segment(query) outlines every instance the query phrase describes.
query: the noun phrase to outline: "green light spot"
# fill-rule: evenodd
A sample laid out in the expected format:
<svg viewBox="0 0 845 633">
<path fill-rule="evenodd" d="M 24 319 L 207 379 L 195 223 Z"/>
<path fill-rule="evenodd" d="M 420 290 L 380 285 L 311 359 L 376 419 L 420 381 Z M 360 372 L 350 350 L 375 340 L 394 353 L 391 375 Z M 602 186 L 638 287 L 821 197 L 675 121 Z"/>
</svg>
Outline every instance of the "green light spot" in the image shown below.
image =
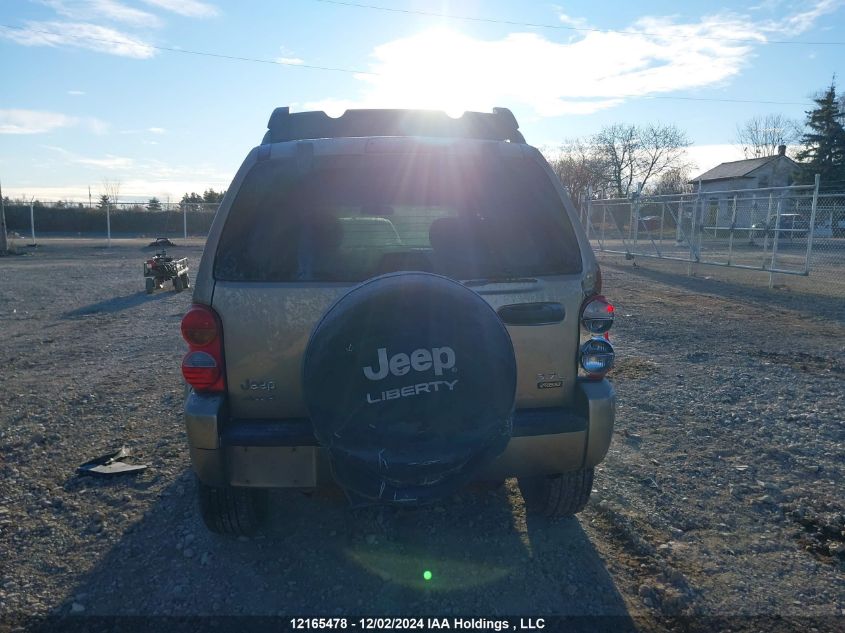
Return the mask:
<svg viewBox="0 0 845 633">
<path fill-rule="evenodd" d="M 426 570 L 425 572 L 424 570 L 423 576 L 424 580 L 429 581 L 432 579 L 432 572 L 428 570 Z"/>
</svg>

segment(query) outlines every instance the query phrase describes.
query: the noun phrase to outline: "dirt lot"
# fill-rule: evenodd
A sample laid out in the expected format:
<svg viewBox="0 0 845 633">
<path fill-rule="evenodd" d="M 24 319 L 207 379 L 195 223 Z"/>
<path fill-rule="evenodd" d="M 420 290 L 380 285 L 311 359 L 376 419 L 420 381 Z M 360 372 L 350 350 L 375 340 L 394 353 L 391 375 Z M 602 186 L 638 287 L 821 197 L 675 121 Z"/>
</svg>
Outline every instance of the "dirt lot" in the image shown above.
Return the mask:
<svg viewBox="0 0 845 633">
<path fill-rule="evenodd" d="M 189 293 L 143 293 L 141 241 L 116 241 L 108 251 L 99 242 L 42 240 L 42 246 L 24 256 L 0 258 L 0 621 L 7 626 L 24 614 L 47 614 L 79 620 L 90 615 L 210 614 L 383 615 L 612 615 L 614 628 L 660 629 L 676 627 L 675 616 L 695 616 L 683 623 L 690 630 L 721 628 L 763 630 L 775 625 L 737 616 L 779 616 L 782 629 L 842 630 L 845 625 L 845 308 L 843 302 L 684 276 L 654 266 L 634 268 L 621 259 L 605 259 L 605 290 L 617 305 L 618 320 L 612 335 L 620 355 L 613 379 L 620 397 L 617 427 L 610 455 L 598 474 L 592 502 L 578 520 L 547 521 L 527 517 L 514 481 L 497 490 L 470 490 L 434 508 L 401 511 L 347 510 L 341 498 L 332 494 L 275 493 L 270 527 L 262 538 L 232 540 L 209 535 L 198 519 L 181 415 L 179 320 L 190 302 Z M 103 481 L 74 475 L 77 464 L 125 444 L 149 469 L 140 475 Z M 171 249 L 198 264 L 201 243 Z M 435 573 L 430 583 L 421 578 L 425 568 Z"/>
</svg>

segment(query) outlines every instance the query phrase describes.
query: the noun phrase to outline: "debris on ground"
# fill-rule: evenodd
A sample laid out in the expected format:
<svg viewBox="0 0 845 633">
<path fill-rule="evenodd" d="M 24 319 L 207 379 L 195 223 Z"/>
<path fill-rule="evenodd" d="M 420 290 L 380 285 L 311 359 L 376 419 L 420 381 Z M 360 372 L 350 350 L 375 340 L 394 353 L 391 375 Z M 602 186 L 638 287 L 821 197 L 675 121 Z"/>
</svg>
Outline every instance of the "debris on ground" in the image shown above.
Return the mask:
<svg viewBox="0 0 845 633">
<path fill-rule="evenodd" d="M 81 465 L 77 468 L 77 472 L 82 475 L 111 476 L 138 473 L 149 467 L 145 464 L 129 464 L 124 461 L 130 454 L 130 450 L 124 446 L 119 450 L 93 459 Z"/>
</svg>

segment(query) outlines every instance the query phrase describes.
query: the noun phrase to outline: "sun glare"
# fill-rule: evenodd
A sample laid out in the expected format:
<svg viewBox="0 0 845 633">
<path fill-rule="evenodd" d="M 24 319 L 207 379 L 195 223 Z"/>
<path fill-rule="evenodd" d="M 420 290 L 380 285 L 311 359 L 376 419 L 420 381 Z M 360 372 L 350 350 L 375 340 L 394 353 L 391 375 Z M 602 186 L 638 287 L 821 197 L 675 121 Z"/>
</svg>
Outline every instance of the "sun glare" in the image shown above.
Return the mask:
<svg viewBox="0 0 845 633">
<path fill-rule="evenodd" d="M 384 45 L 377 53 L 381 61 L 374 70 L 381 75 L 389 75 L 395 92 L 391 95 L 381 94 L 382 99 L 392 101 L 398 106 L 413 106 L 418 108 L 444 110 L 452 117 L 459 117 L 467 110 L 488 110 L 496 104 L 487 102 L 484 96 L 490 93 L 489 84 L 495 80 L 478 42 L 454 30 L 446 28 L 438 28 L 419 33 L 411 38 L 411 46 L 406 41 L 402 46 Z M 376 86 L 384 84 L 380 81 L 375 81 Z"/>
</svg>

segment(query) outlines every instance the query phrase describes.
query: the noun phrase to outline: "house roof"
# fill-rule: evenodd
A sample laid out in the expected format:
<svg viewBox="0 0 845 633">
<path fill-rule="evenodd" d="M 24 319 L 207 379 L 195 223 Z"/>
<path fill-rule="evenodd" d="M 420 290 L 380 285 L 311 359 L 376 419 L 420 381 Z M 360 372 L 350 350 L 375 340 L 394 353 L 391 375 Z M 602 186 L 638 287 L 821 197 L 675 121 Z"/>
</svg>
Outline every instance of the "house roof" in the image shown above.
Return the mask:
<svg viewBox="0 0 845 633">
<path fill-rule="evenodd" d="M 770 156 L 766 157 L 727 162 L 722 163 L 710 170 L 705 172 L 691 180 L 691 182 L 719 180 L 745 177 L 751 172 L 766 164 L 780 156 Z"/>
</svg>

